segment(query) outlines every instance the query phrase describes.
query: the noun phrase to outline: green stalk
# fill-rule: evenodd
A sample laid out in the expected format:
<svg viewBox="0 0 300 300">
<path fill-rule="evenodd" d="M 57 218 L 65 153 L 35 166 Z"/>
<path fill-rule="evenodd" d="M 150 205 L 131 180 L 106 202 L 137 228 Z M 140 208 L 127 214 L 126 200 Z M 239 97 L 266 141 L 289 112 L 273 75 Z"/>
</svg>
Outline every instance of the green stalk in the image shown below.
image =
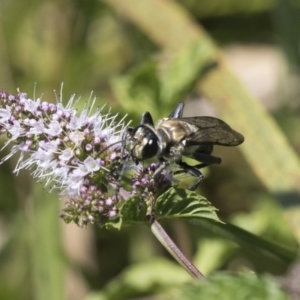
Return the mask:
<svg viewBox="0 0 300 300">
<path fill-rule="evenodd" d="M 172 255 L 179 264 L 185 268 L 185 269 L 193 278 L 198 279 L 205 279 L 204 275 L 189 261 L 176 245 L 169 236 L 159 223 L 155 220 L 154 221 L 151 225 L 151 230 L 156 237 L 170 254 Z"/>
</svg>

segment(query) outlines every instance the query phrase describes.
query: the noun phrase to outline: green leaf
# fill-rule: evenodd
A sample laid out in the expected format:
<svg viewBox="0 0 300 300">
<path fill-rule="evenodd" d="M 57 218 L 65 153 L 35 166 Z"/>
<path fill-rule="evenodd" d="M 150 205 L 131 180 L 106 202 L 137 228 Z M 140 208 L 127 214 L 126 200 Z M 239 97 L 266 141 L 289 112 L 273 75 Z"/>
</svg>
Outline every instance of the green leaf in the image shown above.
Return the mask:
<svg viewBox="0 0 300 300">
<path fill-rule="evenodd" d="M 144 223 L 148 222 L 146 218 L 147 211 L 147 207 L 146 204 L 145 204 L 141 206 L 141 200 L 139 196 L 134 196 L 127 200 L 120 209 L 120 212 L 119 212 L 122 225 L 130 225 L 138 223 Z"/>
<path fill-rule="evenodd" d="M 290 264 L 296 256 L 296 249 L 290 249 L 269 241 L 253 234 L 230 223 L 224 224 L 213 222 L 209 220 L 200 219 L 191 221 L 195 224 L 198 225 L 206 230 L 211 232 L 218 236 L 234 242 L 238 244 L 248 250 L 264 257 L 268 257 L 284 264 Z"/>
<path fill-rule="evenodd" d="M 165 57 L 160 61 L 152 59 L 147 60 L 133 68 L 125 75 L 116 77 L 111 80 L 111 87 L 115 96 L 118 100 L 119 105 L 123 107 L 125 111 L 132 116 L 138 117 L 141 112 L 150 111 L 154 119 L 163 116 L 167 116 L 178 101 L 182 101 L 191 91 L 199 79 L 207 73 L 211 68 L 216 67 L 215 60 L 208 61 L 204 59 L 203 53 L 207 53 L 207 47 L 211 47 L 211 43 L 209 39 L 206 43 L 195 42 L 190 44 L 177 54 L 167 61 Z"/>
<path fill-rule="evenodd" d="M 212 206 L 210 202 L 203 197 L 194 192 L 183 189 L 175 188 L 172 187 L 160 196 L 157 199 L 155 205 L 155 216 L 157 220 L 168 219 L 176 219 L 181 218 L 185 219 L 202 218 L 206 218 L 220 222 L 216 213 L 216 208 Z M 108 225 L 119 229 L 123 225 L 130 225 L 140 223 L 149 223 L 146 217 L 147 213 L 147 205 L 145 204 L 141 207 L 140 196 L 134 196 L 127 200 L 119 209 L 120 220 L 111 221 Z"/>
<path fill-rule="evenodd" d="M 206 39 L 206 42 L 194 42 L 189 44 L 180 51 L 176 52 L 176 56 L 173 56 L 167 64 L 160 76 L 161 98 L 167 103 L 175 103 L 182 100 L 188 94 L 192 91 L 198 80 L 205 75 L 208 71 L 216 66 L 215 60 L 213 58 L 209 61 L 206 55 L 208 48 L 211 48 L 211 41 Z"/>
<path fill-rule="evenodd" d="M 103 288 L 101 292 L 88 295 L 84 300 L 101 299 L 112 299 L 116 300 L 121 299 L 131 299 L 141 295 L 150 294 L 164 290 L 168 287 L 178 286 L 189 281 L 190 279 L 189 275 L 178 265 L 169 261 L 169 260 L 162 258 L 155 258 L 129 267 L 118 276 L 116 277 Z"/>
<path fill-rule="evenodd" d="M 157 105 L 160 103 L 159 94 L 159 85 L 157 71 L 157 62 L 151 59 L 130 70 L 126 75 L 122 76 L 118 76 L 111 80 L 111 85 L 113 92 L 118 100 L 119 105 L 123 107 L 126 112 L 132 116 L 140 116 L 140 113 L 148 110 L 154 113 L 157 109 Z"/>
<path fill-rule="evenodd" d="M 169 298 L 167 299 L 193 300 L 202 300 L 213 299 L 232 300 L 234 299 L 243 300 L 253 299 L 258 300 L 287 300 L 288 298 L 275 282 L 275 280 L 267 276 L 263 276 L 259 277 L 252 273 L 246 272 L 240 274 L 220 273 L 209 278 L 209 280 L 197 281 L 175 290 L 171 291 L 167 294 Z M 160 299 L 166 299 L 166 297 L 164 297 Z"/>
<path fill-rule="evenodd" d="M 205 218 L 220 222 L 216 213 L 216 208 L 212 206 L 208 200 L 194 192 L 188 190 L 177 188 L 171 188 L 156 199 L 155 207 L 156 217 L 158 220 L 165 219 L 176 219 L 181 218 L 188 219 L 201 218 Z"/>
</svg>

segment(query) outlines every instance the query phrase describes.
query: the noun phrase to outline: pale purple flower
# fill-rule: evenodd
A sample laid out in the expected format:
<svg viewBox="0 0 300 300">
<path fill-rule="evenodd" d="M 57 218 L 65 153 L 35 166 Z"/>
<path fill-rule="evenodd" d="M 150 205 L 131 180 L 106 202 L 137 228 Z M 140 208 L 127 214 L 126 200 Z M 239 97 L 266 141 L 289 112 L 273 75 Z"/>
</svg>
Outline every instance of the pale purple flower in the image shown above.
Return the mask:
<svg viewBox="0 0 300 300">
<path fill-rule="evenodd" d="M 0 111 L 0 124 L 9 120 L 11 116 L 11 108 L 8 106 L 5 107 L 7 108 L 1 108 Z"/>
<path fill-rule="evenodd" d="M 56 136 L 59 135 L 62 131 L 62 129 L 60 123 L 56 120 L 50 120 L 52 121 L 48 124 L 48 128 L 47 128 L 43 131 L 46 131 L 44 132 L 52 136 Z"/>
<path fill-rule="evenodd" d="M 70 119 L 70 120 L 68 124 L 68 128 L 72 130 L 75 130 L 81 128 L 83 126 L 81 118 L 79 118 L 76 116 L 72 116 Z"/>
<path fill-rule="evenodd" d="M 111 210 L 110 212 L 109 210 L 109 217 L 113 218 L 113 216 L 114 218 L 117 214 L 115 210 Z"/>
<path fill-rule="evenodd" d="M 70 133 L 69 136 L 70 140 L 74 142 L 75 146 L 80 146 L 81 144 L 85 139 L 85 135 L 84 133 L 77 130 L 75 131 Z"/>
<path fill-rule="evenodd" d="M 93 149 L 93 146 L 90 144 L 86 144 L 85 146 L 85 150 L 89 152 Z"/>
<path fill-rule="evenodd" d="M 24 108 L 25 110 L 34 114 L 35 114 L 40 104 L 40 99 L 38 99 L 34 101 L 30 99 L 28 99 L 22 98 L 24 99 L 23 104 L 24 102 Z"/>
<path fill-rule="evenodd" d="M 33 128 L 30 128 L 29 133 L 32 134 L 37 134 L 35 135 L 41 134 L 45 132 L 45 128 L 44 123 L 42 119 L 37 120 L 37 121 L 33 119 L 34 121 L 35 122 L 31 122 L 30 126 Z"/>
<path fill-rule="evenodd" d="M 72 149 L 68 148 L 67 148 L 63 150 L 59 156 L 59 159 L 62 161 L 69 161 L 74 155 L 74 151 Z"/>
<path fill-rule="evenodd" d="M 89 156 L 90 157 L 87 157 L 84 161 L 84 165 L 90 174 L 91 173 L 92 173 L 99 170 L 100 169 L 100 165 L 98 161 L 93 158 Z"/>
<path fill-rule="evenodd" d="M 19 121 L 15 120 L 12 125 L 8 125 L 5 127 L 9 130 L 8 131 L 12 136 L 11 140 L 12 139 L 16 139 L 20 136 L 24 134 L 25 132 L 24 128 L 22 127 Z"/>
</svg>

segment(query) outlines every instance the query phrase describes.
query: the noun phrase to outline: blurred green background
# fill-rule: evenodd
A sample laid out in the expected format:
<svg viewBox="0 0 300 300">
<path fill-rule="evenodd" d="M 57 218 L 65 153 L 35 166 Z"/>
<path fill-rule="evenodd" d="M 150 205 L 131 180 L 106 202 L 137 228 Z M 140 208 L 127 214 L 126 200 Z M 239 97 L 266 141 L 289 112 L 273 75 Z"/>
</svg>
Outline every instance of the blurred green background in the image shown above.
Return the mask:
<svg viewBox="0 0 300 300">
<path fill-rule="evenodd" d="M 214 153 L 223 159 L 222 165 L 208 168 L 199 191 L 219 209 L 218 215 L 225 221 L 233 223 L 253 233 L 282 245 L 295 249 L 300 235 L 299 207 L 300 99 L 299 79 L 300 1 L 270 0 L 241 1 L 237 0 L 194 0 L 162 1 L 156 0 L 58 1 L 0 0 L 0 88 L 15 94 L 18 87 L 30 97 L 42 95 L 44 101 L 54 102 L 63 82 L 63 98 L 66 102 L 72 93 L 80 94 L 83 105 L 93 91 L 100 107 L 106 102 L 121 118 L 125 113 L 136 125 L 143 111 L 149 110 L 156 120 L 169 114 L 178 101 L 186 102 L 185 115 L 213 115 L 224 119 L 234 128 L 245 136 L 245 143 L 239 148 L 217 148 Z M 18 158 L 16 157 L 0 166 L 0 299 L 128 299 L 161 293 L 189 280 L 188 276 L 170 257 L 145 226 L 124 228 L 120 231 L 109 231 L 93 227 L 81 229 L 71 224 L 66 225 L 58 217 L 63 203 L 56 192 L 49 193 L 31 179 L 28 172 L 21 172 L 17 177 L 12 173 Z M 261 274 L 266 273 L 281 277 L 288 272 L 289 264 L 266 258 L 232 242 L 217 234 L 181 221 L 163 224 L 185 255 L 192 259 L 205 275 L 222 270 L 238 271 L 247 269 Z M 4 148 L 1 158 L 9 150 Z"/>
</svg>

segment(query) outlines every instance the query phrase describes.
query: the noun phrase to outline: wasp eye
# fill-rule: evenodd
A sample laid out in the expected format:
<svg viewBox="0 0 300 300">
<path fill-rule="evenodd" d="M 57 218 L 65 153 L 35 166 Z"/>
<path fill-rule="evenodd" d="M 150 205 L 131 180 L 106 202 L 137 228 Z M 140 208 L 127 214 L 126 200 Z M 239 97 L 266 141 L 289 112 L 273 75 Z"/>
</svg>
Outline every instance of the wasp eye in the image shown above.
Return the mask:
<svg viewBox="0 0 300 300">
<path fill-rule="evenodd" d="M 158 150 L 158 141 L 155 139 L 149 139 L 147 143 L 143 148 L 142 153 L 143 159 L 146 159 L 154 157 L 157 154 Z"/>
</svg>

